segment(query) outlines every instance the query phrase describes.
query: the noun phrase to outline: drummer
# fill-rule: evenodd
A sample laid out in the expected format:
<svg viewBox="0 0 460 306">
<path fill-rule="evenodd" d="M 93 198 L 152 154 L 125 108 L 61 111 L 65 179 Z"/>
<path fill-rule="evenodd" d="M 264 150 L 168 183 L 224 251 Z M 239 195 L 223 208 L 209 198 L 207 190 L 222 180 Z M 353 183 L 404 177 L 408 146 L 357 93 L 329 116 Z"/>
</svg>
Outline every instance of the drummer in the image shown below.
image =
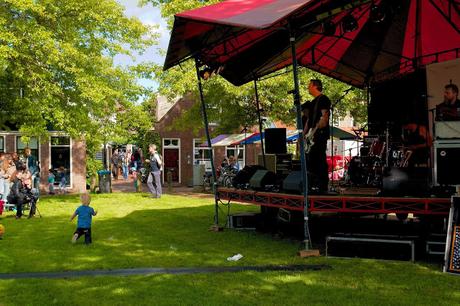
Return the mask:
<svg viewBox="0 0 460 306">
<path fill-rule="evenodd" d="M 406 160 L 403 164 L 408 167 L 428 167 L 429 165 L 430 148 L 432 144 L 432 140 L 430 135 L 425 125 L 417 123 L 411 122 L 412 123 L 407 123 L 402 126 L 402 136 L 403 148 L 405 155 Z"/>
</svg>

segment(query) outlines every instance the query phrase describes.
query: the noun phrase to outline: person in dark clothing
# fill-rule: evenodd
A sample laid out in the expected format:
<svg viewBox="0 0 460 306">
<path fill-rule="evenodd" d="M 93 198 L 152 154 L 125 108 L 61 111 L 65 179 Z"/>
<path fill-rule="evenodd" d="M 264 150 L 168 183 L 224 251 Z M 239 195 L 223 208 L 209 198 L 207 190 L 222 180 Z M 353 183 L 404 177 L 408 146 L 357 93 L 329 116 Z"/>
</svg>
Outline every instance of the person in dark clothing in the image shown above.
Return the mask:
<svg viewBox="0 0 460 306">
<path fill-rule="evenodd" d="M 316 190 L 320 193 L 326 193 L 328 190 L 328 168 L 326 156 L 327 142 L 330 135 L 329 118 L 330 114 L 331 102 L 329 98 L 322 93 L 322 82 L 317 79 L 312 79 L 309 83 L 308 88 L 309 92 L 314 98 L 311 102 L 307 102 L 302 105 L 303 113 L 304 131 L 305 151 L 307 162 L 307 167 L 309 182 L 312 190 Z"/>
<path fill-rule="evenodd" d="M 404 146 L 404 160 L 401 164 L 402 167 L 425 167 L 429 166 L 429 162 L 430 149 L 432 142 L 431 137 L 427 130 L 426 126 L 415 123 L 409 123 L 402 126 L 402 139 Z"/>
<path fill-rule="evenodd" d="M 163 163 L 162 159 L 158 152 L 155 144 L 150 144 L 149 149 L 150 159 L 146 159 L 145 162 L 150 163 L 150 172 L 148 176 L 147 183 L 148 188 L 151 194 L 151 197 L 156 198 L 160 198 L 162 194 L 161 178 L 161 174 Z"/>
<path fill-rule="evenodd" d="M 460 101 L 458 98 L 458 89 L 457 85 L 453 84 L 449 84 L 445 86 L 444 97 L 444 101 L 436 106 L 436 121 L 455 121 L 460 120 Z"/>
</svg>

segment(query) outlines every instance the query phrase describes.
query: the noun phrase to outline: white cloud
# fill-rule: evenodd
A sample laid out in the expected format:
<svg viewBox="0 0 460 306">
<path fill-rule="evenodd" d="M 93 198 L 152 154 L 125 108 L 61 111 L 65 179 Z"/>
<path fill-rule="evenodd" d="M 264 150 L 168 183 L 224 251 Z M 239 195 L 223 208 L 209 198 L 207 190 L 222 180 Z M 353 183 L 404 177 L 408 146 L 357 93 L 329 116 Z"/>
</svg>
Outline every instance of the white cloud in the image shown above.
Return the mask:
<svg viewBox="0 0 460 306">
<path fill-rule="evenodd" d="M 129 17 L 136 17 L 143 23 L 147 25 L 154 25 L 158 27 L 156 31 L 161 35 L 157 45 L 149 48 L 142 54 L 134 54 L 134 59 L 125 55 L 117 55 L 114 59 L 116 65 L 128 66 L 132 64 L 146 62 L 154 62 L 162 65 L 164 62 L 164 55 L 159 55 L 159 50 L 166 50 L 170 39 L 170 33 L 165 20 L 162 19 L 160 9 L 150 4 L 140 7 L 139 8 L 137 0 L 118 0 L 116 1 L 125 7 L 125 15 Z M 145 80 L 140 80 L 139 83 L 145 85 L 148 83 L 155 88 L 158 86 L 154 82 Z"/>
</svg>

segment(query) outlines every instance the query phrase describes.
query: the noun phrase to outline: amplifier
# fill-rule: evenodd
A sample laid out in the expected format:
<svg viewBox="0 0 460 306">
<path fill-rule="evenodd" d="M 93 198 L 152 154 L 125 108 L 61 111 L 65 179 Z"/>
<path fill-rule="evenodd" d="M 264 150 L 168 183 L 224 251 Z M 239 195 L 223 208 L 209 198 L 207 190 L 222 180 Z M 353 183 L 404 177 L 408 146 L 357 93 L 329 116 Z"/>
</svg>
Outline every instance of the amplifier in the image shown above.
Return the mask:
<svg viewBox="0 0 460 306">
<path fill-rule="evenodd" d="M 460 140 L 438 140 L 434 142 L 434 170 L 433 177 L 434 185 L 438 186 L 441 185 L 460 185 Z"/>
</svg>

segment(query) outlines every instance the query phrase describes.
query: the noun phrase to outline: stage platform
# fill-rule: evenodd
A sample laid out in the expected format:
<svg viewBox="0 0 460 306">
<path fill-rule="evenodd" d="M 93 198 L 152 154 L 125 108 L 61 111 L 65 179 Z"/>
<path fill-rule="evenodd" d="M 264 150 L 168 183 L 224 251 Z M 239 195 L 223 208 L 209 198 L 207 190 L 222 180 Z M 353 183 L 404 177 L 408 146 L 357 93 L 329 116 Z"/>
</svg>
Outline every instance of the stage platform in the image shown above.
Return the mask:
<svg viewBox="0 0 460 306">
<path fill-rule="evenodd" d="M 391 213 L 402 214 L 411 213 L 415 215 L 423 215 L 448 216 L 451 203 L 450 198 L 420 198 L 364 196 L 340 194 L 341 195 L 314 195 L 308 196 L 309 210 L 312 213 L 345 213 L 368 214 L 387 214 Z M 263 192 L 251 190 L 242 190 L 231 188 L 226 188 L 218 187 L 218 197 L 222 200 L 227 200 L 231 202 L 245 203 L 263 206 L 282 208 L 295 211 L 303 211 L 304 201 L 302 195 L 278 193 Z"/>
</svg>

